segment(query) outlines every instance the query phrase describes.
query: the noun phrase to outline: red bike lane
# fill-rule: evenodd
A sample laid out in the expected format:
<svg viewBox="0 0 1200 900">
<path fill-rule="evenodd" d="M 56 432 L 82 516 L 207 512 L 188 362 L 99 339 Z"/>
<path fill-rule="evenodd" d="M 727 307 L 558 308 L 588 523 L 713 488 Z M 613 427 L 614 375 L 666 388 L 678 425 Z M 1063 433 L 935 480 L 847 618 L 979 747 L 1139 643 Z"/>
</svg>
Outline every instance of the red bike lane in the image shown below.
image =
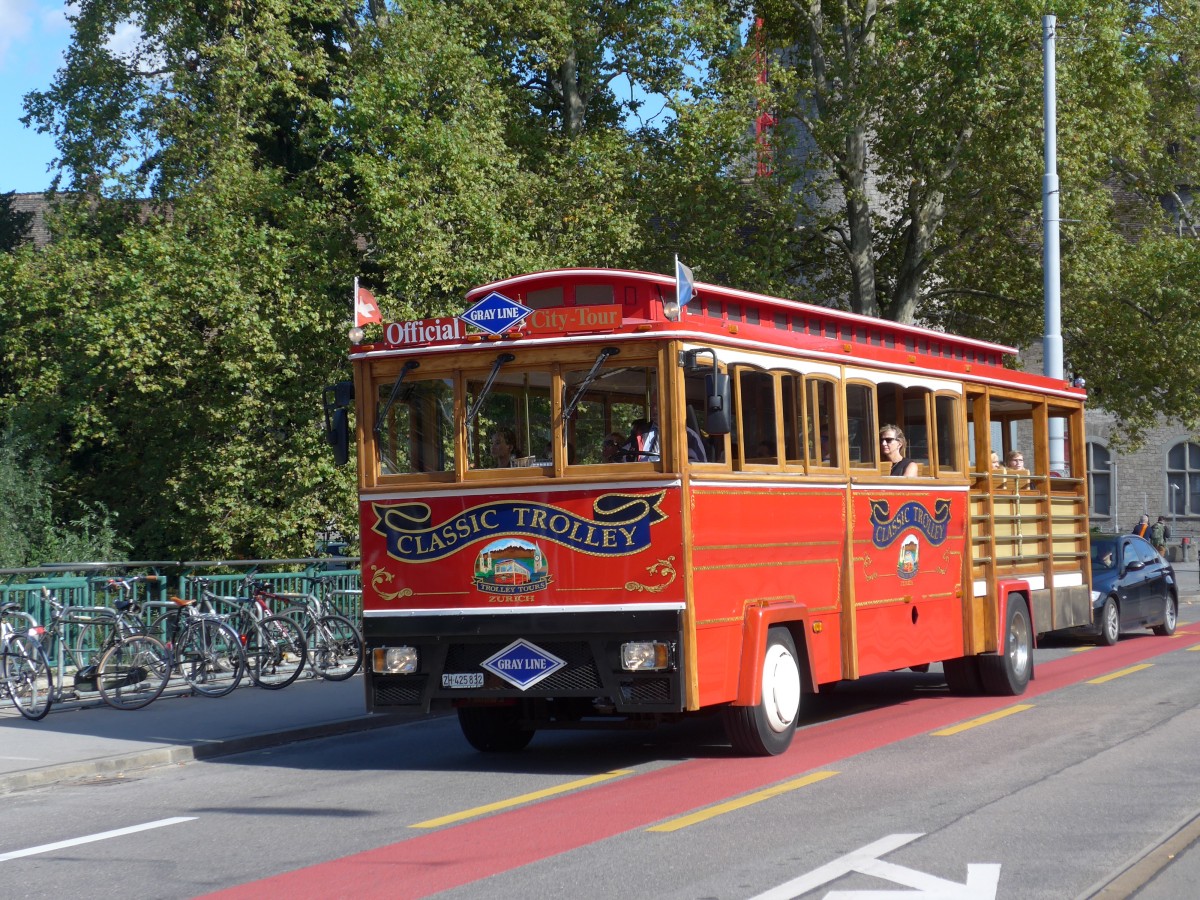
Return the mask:
<svg viewBox="0 0 1200 900">
<path fill-rule="evenodd" d="M 1038 664 L 1026 693 L 1019 697 L 961 697 L 935 693 L 803 728 L 786 754 L 768 758 L 727 757 L 695 759 L 643 774 L 632 775 L 552 799 L 457 824 L 391 844 L 251 882 L 207 895 L 224 900 L 286 895 L 293 900 L 351 895 L 362 898 L 421 897 L 444 891 L 630 831 L 644 828 L 834 764 L 848 757 L 996 711 L 1188 646 L 1200 636 L 1200 628 L 1194 625 L 1170 639 L 1136 639 Z"/>
</svg>

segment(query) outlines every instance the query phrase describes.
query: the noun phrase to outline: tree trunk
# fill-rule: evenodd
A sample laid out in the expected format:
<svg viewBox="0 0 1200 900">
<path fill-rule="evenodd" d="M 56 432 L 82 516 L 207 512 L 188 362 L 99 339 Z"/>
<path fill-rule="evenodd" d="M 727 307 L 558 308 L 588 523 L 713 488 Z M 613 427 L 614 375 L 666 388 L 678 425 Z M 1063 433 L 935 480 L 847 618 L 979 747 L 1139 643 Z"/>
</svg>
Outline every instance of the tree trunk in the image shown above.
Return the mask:
<svg viewBox="0 0 1200 900">
<path fill-rule="evenodd" d="M 573 48 L 567 51 L 567 55 L 559 68 L 559 76 L 561 84 L 562 112 L 564 133 L 569 137 L 574 138 L 583 131 L 586 105 L 578 82 L 578 68 L 575 50 Z"/>
</svg>

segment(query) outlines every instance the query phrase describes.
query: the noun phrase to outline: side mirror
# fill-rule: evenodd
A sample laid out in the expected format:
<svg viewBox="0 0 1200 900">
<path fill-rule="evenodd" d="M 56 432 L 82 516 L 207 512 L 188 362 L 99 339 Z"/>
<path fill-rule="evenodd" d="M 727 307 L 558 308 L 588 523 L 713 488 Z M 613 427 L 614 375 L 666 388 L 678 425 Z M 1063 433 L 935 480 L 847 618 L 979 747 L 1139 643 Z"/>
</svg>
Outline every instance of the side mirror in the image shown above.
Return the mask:
<svg viewBox="0 0 1200 900">
<path fill-rule="evenodd" d="M 354 398 L 354 387 L 352 381 L 343 381 L 325 387 L 323 394 L 323 405 L 325 421 L 325 439 L 332 446 L 335 464 L 339 466 L 345 465 L 349 458 L 349 440 L 348 409 Z"/>
<path fill-rule="evenodd" d="M 730 433 L 730 412 L 732 405 L 732 397 L 731 382 L 728 374 L 715 371 L 705 377 L 706 409 L 706 431 L 711 435 L 724 435 Z"/>
<path fill-rule="evenodd" d="M 1133 559 L 1128 562 L 1125 567 L 1126 572 L 1139 570 L 1144 568 L 1144 563 L 1139 559 Z"/>
</svg>

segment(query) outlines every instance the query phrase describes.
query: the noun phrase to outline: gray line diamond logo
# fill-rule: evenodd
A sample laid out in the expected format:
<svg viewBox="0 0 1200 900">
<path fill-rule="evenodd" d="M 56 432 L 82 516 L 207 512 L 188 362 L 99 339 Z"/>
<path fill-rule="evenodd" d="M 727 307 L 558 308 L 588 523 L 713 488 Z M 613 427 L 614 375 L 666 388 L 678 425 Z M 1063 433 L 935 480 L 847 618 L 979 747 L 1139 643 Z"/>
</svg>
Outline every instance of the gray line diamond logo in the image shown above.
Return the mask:
<svg viewBox="0 0 1200 900">
<path fill-rule="evenodd" d="M 518 639 L 481 663 L 483 667 L 521 690 L 526 690 L 567 665 L 565 661 L 524 639 Z"/>
</svg>

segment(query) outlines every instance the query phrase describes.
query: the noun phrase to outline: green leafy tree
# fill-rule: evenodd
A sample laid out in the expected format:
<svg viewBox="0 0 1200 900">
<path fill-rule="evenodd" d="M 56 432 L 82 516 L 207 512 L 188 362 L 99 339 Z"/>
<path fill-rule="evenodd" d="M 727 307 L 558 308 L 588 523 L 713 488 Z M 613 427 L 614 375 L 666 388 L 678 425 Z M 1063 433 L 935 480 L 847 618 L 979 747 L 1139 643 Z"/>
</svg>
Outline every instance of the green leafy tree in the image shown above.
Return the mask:
<svg viewBox="0 0 1200 900">
<path fill-rule="evenodd" d="M 32 452 L 30 441 L 13 427 L 4 429 L 0 443 L 0 567 L 31 567 L 45 563 L 80 560 L 118 561 L 126 558 L 126 546 L 119 536 L 114 518 L 103 508 L 70 502 L 69 498 L 55 498 L 56 491 L 49 479 L 49 463 L 39 454 Z M 56 508 L 71 519 L 56 518 Z"/>
<path fill-rule="evenodd" d="M 798 243 L 797 253 L 813 298 L 905 322 L 918 321 L 1019 346 L 1035 342 L 1042 333 L 1041 204 L 1042 140 L 1042 5 L 1015 0 L 861 2 L 816 1 L 762 6 L 771 42 L 780 52 L 771 74 L 782 124 L 780 177 L 797 186 L 797 214 L 808 239 Z M 1191 227 L 1185 211 L 1178 224 L 1165 217 L 1159 199 L 1195 181 L 1196 114 L 1195 13 L 1188 3 L 1148 4 L 1112 1 L 1055 3 L 1058 20 L 1058 163 L 1061 188 L 1064 351 L 1074 374 L 1083 375 L 1133 436 L 1157 413 L 1193 421 L 1196 399 L 1162 390 L 1139 393 L 1148 378 L 1157 383 L 1170 375 L 1156 360 L 1190 360 L 1193 336 L 1185 329 L 1166 333 L 1149 301 L 1137 304 L 1142 313 L 1096 315 L 1096 307 L 1130 289 L 1150 300 L 1164 275 L 1160 251 L 1135 248 L 1139 238 Z M 1098 358 L 1095 349 L 1112 346 L 1110 329 L 1120 320 L 1132 345 L 1154 344 L 1142 358 Z M 1131 281 L 1110 264 L 1117 255 L 1140 272 Z M 1128 376 L 1110 380 L 1114 366 Z M 1183 319 L 1200 312 L 1188 305 Z"/>
</svg>

